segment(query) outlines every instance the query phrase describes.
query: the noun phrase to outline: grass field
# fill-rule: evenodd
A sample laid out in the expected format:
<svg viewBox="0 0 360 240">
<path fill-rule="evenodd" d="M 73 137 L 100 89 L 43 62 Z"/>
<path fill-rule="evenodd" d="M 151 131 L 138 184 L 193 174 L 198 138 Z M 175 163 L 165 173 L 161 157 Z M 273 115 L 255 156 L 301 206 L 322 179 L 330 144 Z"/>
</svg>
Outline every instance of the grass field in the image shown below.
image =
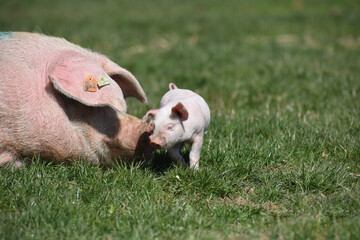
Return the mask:
<svg viewBox="0 0 360 240">
<path fill-rule="evenodd" d="M 122 1 L 108 0 L 90 1 L 0 0 L 0 31 L 33 31 L 63 37 L 82 46 L 102 53 L 129 70 L 138 78 L 149 98 L 149 105 L 145 106 L 132 99 L 128 100 L 129 113 L 141 117 L 149 109 L 157 106 L 169 82 L 174 82 L 180 87 L 195 90 L 206 99 L 211 109 L 212 120 L 205 138 L 199 172 L 172 166 L 166 152 L 159 151 L 151 161 L 137 165 L 120 165 L 112 169 L 90 166 L 85 163 L 68 166 L 47 164 L 37 161 L 29 167 L 12 171 L 0 168 L 0 239 L 360 239 L 360 3 L 356 1 L 318 0 L 232 1 L 228 0 L 178 1 Z"/>
</svg>

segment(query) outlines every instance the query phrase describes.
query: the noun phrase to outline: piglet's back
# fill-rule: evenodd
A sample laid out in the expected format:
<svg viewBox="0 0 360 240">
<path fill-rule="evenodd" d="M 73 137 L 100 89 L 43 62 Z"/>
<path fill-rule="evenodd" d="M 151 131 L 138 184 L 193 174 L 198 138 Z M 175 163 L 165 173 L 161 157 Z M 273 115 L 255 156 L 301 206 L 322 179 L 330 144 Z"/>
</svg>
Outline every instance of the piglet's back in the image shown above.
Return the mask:
<svg viewBox="0 0 360 240">
<path fill-rule="evenodd" d="M 174 105 L 174 106 L 179 102 L 181 102 L 186 106 L 184 107 L 191 106 L 188 110 L 193 112 L 194 113 L 189 115 L 191 116 L 198 115 L 203 115 L 203 116 L 206 128 L 209 124 L 210 122 L 210 110 L 205 100 L 199 95 L 190 90 L 184 89 L 175 89 L 167 92 L 162 98 L 160 102 L 160 108 L 164 107 L 166 105 Z"/>
<path fill-rule="evenodd" d="M 185 100 L 191 98 L 196 98 L 194 99 L 200 98 L 202 99 L 199 95 L 190 90 L 184 89 L 175 89 L 167 92 L 162 98 L 160 102 L 160 108 L 166 105 L 171 102 L 176 101 L 180 101 Z"/>
</svg>

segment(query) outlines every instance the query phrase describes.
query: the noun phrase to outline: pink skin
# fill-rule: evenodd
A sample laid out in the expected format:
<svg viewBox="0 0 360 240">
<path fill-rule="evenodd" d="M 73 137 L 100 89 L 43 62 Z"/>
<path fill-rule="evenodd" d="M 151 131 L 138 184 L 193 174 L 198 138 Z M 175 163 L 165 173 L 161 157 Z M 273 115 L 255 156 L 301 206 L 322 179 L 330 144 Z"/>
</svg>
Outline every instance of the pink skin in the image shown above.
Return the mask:
<svg viewBox="0 0 360 240">
<path fill-rule="evenodd" d="M 152 117 L 154 124 L 154 133 L 150 136 L 151 144 L 154 148 L 168 149 L 170 155 L 173 160 L 183 165 L 185 164 L 180 153 L 184 143 L 188 143 L 191 145 L 190 158 L 190 168 L 198 169 L 199 165 L 200 156 L 203 140 L 203 136 L 210 122 L 210 110 L 204 99 L 192 91 L 183 89 L 178 89 L 175 84 L 171 83 L 169 85 L 170 90 L 165 94 L 161 100 L 159 109 L 155 109 L 149 110 L 143 118 L 143 122 L 146 122 L 148 117 Z"/>
<path fill-rule="evenodd" d="M 21 166 L 24 159 L 32 157 L 39 154 L 43 160 L 50 160 L 56 162 L 71 161 L 81 159 L 89 161 L 94 164 L 101 164 L 110 165 L 119 158 L 130 161 L 137 157 L 151 158 L 152 150 L 149 137 L 154 125 L 141 123 L 141 120 L 126 114 L 126 103 L 123 97 L 134 97 L 143 102 L 147 102 L 146 96 L 137 80 L 131 73 L 117 65 L 104 56 L 84 49 L 61 39 L 37 34 L 25 33 L 13 33 L 10 37 L 0 40 L 0 111 L 0 164 L 11 163 L 16 166 Z M 104 75 L 111 84 L 98 89 L 96 93 L 83 91 L 83 81 L 89 74 L 97 78 Z"/>
<path fill-rule="evenodd" d="M 177 87 L 174 83 L 170 83 L 169 86 L 169 90 L 173 90 L 178 88 Z"/>
</svg>

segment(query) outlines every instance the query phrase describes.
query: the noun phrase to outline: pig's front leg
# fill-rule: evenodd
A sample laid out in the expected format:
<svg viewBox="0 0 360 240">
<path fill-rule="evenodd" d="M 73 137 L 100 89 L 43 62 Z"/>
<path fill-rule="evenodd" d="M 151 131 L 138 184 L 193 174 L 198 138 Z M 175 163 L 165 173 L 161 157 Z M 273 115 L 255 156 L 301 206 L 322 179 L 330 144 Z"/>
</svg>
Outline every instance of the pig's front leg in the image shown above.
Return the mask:
<svg viewBox="0 0 360 240">
<path fill-rule="evenodd" d="M 21 168 L 23 165 L 23 160 L 21 160 L 15 151 L 12 151 L 8 149 L 5 147 L 1 147 L 0 150 L 0 166 L 10 167 Z"/>
<path fill-rule="evenodd" d="M 186 165 L 180 153 L 181 153 L 181 151 L 182 147 L 183 149 L 184 143 L 179 143 L 172 147 L 173 148 L 168 149 L 169 154 L 172 160 L 176 162 L 178 164 L 182 166 L 184 166 Z"/>
<path fill-rule="evenodd" d="M 191 149 L 189 159 L 190 157 L 190 168 L 192 168 L 196 170 L 199 168 L 199 164 L 200 156 L 201 151 L 203 142 L 203 138 L 202 134 L 197 136 L 193 139 Z"/>
</svg>

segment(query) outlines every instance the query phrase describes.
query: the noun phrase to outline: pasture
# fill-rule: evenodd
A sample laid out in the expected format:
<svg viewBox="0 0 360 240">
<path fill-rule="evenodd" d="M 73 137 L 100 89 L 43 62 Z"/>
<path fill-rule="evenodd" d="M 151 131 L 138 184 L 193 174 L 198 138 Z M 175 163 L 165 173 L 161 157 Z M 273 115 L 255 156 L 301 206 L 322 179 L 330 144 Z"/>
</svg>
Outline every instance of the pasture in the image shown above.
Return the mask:
<svg viewBox="0 0 360 240">
<path fill-rule="evenodd" d="M 137 77 L 149 99 L 149 105 L 145 106 L 133 99 L 127 99 L 128 113 L 141 118 L 149 109 L 157 107 L 170 82 L 197 92 L 208 102 L 211 110 L 211 124 L 206 134 L 198 172 L 173 166 L 166 151 L 157 151 L 153 159 L 144 163 L 126 165 L 121 163 L 113 168 L 103 168 L 82 163 L 67 165 L 56 165 L 45 163 L 35 158 L 33 164 L 20 170 L 0 169 L 0 239 L 280 239 L 359 239 L 360 233 L 360 5 L 358 1 L 265 0 L 245 1 L 225 0 L 171 1 L 157 0 L 122 1 L 108 0 L 90 1 L 0 0 L 0 31 L 31 31 L 62 37 L 81 46 L 104 54 Z M 188 148 L 182 152 L 188 158 Z"/>
</svg>

